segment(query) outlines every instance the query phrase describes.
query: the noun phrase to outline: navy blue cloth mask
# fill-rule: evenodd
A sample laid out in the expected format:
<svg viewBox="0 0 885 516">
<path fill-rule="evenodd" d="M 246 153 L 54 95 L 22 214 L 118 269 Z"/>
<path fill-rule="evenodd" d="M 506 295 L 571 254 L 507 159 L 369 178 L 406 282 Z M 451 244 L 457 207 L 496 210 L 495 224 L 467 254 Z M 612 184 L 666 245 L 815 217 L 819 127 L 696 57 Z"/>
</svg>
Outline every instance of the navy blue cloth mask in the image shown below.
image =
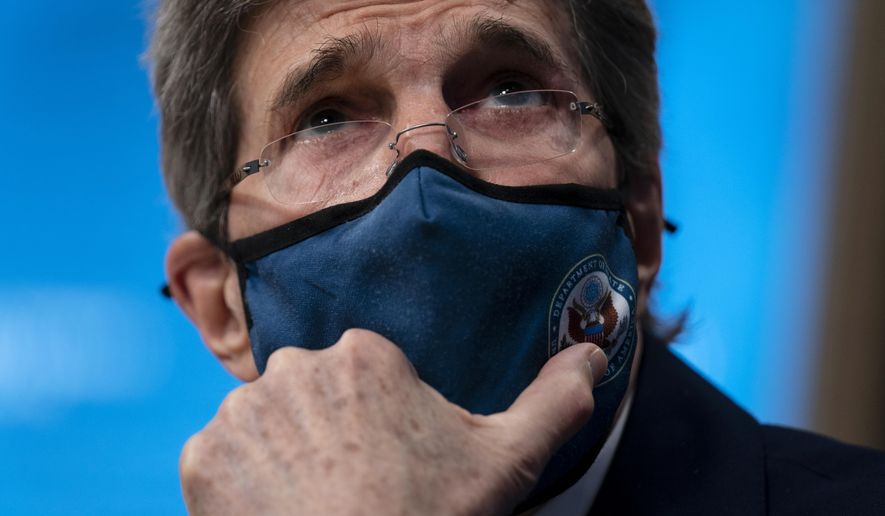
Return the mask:
<svg viewBox="0 0 885 516">
<path fill-rule="evenodd" d="M 271 353 L 284 345 L 316 349 L 332 346 L 349 327 L 373 330 L 400 346 L 423 380 L 453 402 L 474 413 L 489 414 L 505 410 L 532 381 L 547 360 L 558 351 L 577 342 L 594 342 L 607 351 L 609 367 L 595 391 L 595 411 L 589 423 L 553 456 L 531 496 L 520 506 L 526 508 L 552 497 L 571 485 L 586 471 L 604 441 L 627 388 L 636 339 L 635 316 L 637 269 L 632 242 L 625 229 L 625 216 L 618 192 L 571 184 L 509 187 L 483 182 L 447 160 L 426 151 L 416 151 L 401 161 L 378 193 L 365 200 L 334 206 L 232 244 L 230 252 L 237 262 L 255 362 L 262 373 Z"/>
</svg>

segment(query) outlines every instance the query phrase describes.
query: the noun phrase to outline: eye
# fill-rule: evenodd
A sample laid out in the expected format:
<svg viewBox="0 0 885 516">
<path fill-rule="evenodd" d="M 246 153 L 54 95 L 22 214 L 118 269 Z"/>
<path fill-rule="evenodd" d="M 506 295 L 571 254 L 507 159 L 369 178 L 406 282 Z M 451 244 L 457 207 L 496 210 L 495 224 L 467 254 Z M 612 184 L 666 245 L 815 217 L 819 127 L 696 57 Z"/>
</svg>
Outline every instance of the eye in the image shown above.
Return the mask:
<svg viewBox="0 0 885 516">
<path fill-rule="evenodd" d="M 496 83 L 489 92 L 489 95 L 494 97 L 518 92 L 533 89 L 532 87 L 527 85 L 524 81 L 509 80 Z"/>
<path fill-rule="evenodd" d="M 296 127 L 295 132 L 308 131 L 313 135 L 321 135 L 333 132 L 340 126 L 338 125 L 349 120 L 348 116 L 342 113 L 340 110 L 332 108 L 323 108 L 303 118 L 301 122 Z"/>
<path fill-rule="evenodd" d="M 543 104 L 543 94 L 531 91 L 537 88 L 537 86 L 526 81 L 518 80 L 507 80 L 496 83 L 489 91 L 488 98 L 484 104 L 489 107 L 513 107 L 538 106 Z"/>
</svg>

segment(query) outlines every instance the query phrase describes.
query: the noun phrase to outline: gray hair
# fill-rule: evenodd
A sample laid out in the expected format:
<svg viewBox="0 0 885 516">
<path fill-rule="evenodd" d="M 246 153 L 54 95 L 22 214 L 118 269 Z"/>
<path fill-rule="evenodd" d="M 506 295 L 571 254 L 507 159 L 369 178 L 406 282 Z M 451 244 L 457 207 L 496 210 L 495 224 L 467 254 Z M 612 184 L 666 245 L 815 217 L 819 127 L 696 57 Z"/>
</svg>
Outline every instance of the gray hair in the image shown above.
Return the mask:
<svg viewBox="0 0 885 516">
<path fill-rule="evenodd" d="M 234 169 L 241 122 L 234 73 L 234 63 L 245 25 L 278 0 L 163 0 L 155 15 L 153 35 L 148 57 L 152 65 L 152 79 L 161 119 L 162 169 L 167 190 L 188 227 L 199 231 L 215 242 L 226 242 L 227 179 Z M 655 54 L 656 35 L 653 20 L 644 0 L 561 0 L 564 9 L 570 9 L 583 74 L 596 98 L 604 105 L 614 129 L 611 133 L 622 187 L 629 188 L 630 179 L 639 174 L 657 174 L 661 135 L 658 115 L 659 100 Z"/>
</svg>

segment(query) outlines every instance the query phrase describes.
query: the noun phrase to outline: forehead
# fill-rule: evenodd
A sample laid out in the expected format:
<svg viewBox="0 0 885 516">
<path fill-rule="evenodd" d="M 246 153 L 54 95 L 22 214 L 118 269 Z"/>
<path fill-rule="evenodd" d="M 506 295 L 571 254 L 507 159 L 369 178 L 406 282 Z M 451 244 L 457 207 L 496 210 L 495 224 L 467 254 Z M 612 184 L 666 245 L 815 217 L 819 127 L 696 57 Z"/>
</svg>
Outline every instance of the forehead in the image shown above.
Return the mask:
<svg viewBox="0 0 885 516">
<path fill-rule="evenodd" d="M 422 0 L 383 2 L 372 0 L 311 0 L 289 1 L 282 0 L 262 11 L 250 24 L 245 42 L 240 51 L 240 58 L 271 58 L 287 54 L 286 50 L 304 50 L 314 47 L 329 37 L 360 29 L 375 29 L 391 39 L 390 44 L 416 34 L 425 39 L 441 40 L 455 27 L 474 17 L 511 19 L 527 26 L 552 35 L 562 35 L 569 19 L 557 0 Z"/>
<path fill-rule="evenodd" d="M 451 52 L 465 36 L 469 26 L 477 20 L 492 20 L 511 25 L 545 40 L 562 62 L 575 62 L 575 51 L 567 14 L 558 1 L 542 0 L 429 0 L 386 2 L 367 0 L 305 0 L 278 2 L 262 12 L 248 24 L 237 56 L 235 69 L 244 113 L 264 112 L 269 106 L 271 92 L 285 72 L 309 61 L 330 39 L 369 34 L 376 39 L 374 47 L 379 53 L 376 60 L 387 60 L 388 65 L 405 69 L 404 62 L 409 62 L 412 72 L 431 73 L 440 69 L 446 59 L 455 59 Z"/>
</svg>

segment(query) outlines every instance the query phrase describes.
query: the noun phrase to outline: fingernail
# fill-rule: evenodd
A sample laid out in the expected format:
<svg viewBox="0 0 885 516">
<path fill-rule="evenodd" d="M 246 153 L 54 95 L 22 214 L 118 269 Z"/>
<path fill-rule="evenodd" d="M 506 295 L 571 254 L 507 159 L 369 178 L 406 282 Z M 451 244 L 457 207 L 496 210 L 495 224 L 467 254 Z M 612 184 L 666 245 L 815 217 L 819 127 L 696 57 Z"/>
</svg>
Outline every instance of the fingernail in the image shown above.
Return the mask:
<svg viewBox="0 0 885 516">
<path fill-rule="evenodd" d="M 594 385 L 598 384 L 605 374 L 607 368 L 608 362 L 605 352 L 601 349 L 597 347 L 591 354 L 589 358 L 589 362 L 592 370 Z"/>
</svg>

